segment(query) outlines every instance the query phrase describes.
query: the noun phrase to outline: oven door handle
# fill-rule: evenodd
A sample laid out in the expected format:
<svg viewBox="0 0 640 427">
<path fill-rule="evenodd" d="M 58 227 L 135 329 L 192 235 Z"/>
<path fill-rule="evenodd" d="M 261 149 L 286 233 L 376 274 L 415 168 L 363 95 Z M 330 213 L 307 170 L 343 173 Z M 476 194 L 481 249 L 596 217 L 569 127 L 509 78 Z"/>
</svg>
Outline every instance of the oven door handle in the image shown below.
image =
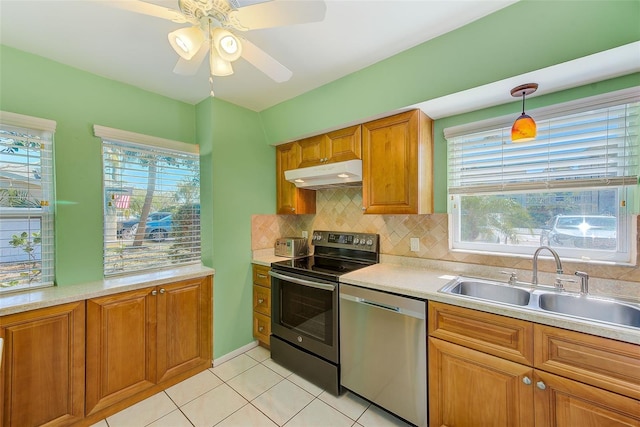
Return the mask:
<svg viewBox="0 0 640 427">
<path fill-rule="evenodd" d="M 275 278 L 286 281 L 301 285 L 315 288 L 330 291 L 335 291 L 336 285 L 332 284 L 328 284 L 311 281 L 284 275 L 271 271 L 270 270 L 269 275 Z"/>
</svg>

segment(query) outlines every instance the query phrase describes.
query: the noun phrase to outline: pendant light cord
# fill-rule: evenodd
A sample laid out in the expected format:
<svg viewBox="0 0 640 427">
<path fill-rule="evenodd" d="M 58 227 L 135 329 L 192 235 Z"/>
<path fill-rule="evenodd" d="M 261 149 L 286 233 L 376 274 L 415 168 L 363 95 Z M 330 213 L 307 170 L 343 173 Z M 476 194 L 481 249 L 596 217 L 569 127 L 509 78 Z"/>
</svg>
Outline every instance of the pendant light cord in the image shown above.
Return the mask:
<svg viewBox="0 0 640 427">
<path fill-rule="evenodd" d="M 524 90 L 522 93 L 522 115 L 526 114 L 525 113 L 525 99 L 526 93 Z"/>
</svg>

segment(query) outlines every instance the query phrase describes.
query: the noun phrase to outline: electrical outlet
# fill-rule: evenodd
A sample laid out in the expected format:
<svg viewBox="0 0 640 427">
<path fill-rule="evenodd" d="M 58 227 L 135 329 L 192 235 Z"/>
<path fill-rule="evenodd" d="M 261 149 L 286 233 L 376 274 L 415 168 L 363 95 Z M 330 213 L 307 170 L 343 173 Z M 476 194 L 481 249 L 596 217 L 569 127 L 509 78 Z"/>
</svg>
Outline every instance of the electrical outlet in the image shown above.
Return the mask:
<svg viewBox="0 0 640 427">
<path fill-rule="evenodd" d="M 420 250 L 420 242 L 419 238 L 411 238 L 410 241 L 410 250 L 414 252 L 419 252 Z"/>
<path fill-rule="evenodd" d="M 301 233 L 301 237 L 306 238 L 308 238 L 308 231 L 302 231 Z"/>
</svg>

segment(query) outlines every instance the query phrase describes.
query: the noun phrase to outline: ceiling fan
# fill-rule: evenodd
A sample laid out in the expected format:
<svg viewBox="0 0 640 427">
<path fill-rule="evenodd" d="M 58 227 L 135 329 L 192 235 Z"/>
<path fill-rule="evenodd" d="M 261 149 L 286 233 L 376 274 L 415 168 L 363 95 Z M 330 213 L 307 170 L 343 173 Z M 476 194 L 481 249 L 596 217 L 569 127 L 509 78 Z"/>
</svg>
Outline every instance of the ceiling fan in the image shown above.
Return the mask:
<svg viewBox="0 0 640 427">
<path fill-rule="evenodd" d="M 180 23 L 187 23 L 191 26 L 178 29 L 168 34 L 169 43 L 180 57 L 174 69 L 175 74 L 194 75 L 209 52 L 211 93 L 213 97 L 213 76 L 227 76 L 233 74 L 232 62 L 242 57 L 276 82 L 284 82 L 291 78 L 292 72 L 271 56 L 245 38 L 238 36 L 238 33 L 259 29 L 322 21 L 325 15 L 326 7 L 324 1 L 291 1 L 275 0 L 260 2 L 249 0 L 177 0 L 179 11 L 139 0 L 108 2 L 115 7 Z M 249 2 L 254 4 L 241 6 Z"/>
</svg>

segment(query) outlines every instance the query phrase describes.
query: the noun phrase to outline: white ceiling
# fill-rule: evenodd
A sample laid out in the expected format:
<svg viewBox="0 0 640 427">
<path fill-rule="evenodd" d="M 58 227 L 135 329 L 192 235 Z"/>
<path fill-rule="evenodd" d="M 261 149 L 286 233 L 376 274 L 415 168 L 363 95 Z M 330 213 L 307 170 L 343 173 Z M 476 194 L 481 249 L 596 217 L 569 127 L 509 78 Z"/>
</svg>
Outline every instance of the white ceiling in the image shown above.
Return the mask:
<svg viewBox="0 0 640 427">
<path fill-rule="evenodd" d="M 235 72 L 232 76 L 215 78 L 214 86 L 216 97 L 253 110 L 259 111 L 313 89 L 494 12 L 518 0 L 405 0 L 326 0 L 326 16 L 322 22 L 251 31 L 243 35 L 291 70 L 294 76 L 285 83 L 276 83 L 241 58 L 234 63 Z M 205 62 L 195 76 L 182 76 L 172 73 L 178 57 L 167 41 L 167 33 L 189 24 L 179 24 L 109 6 L 114 1 L 88 0 L 0 0 L 0 43 L 99 75 L 186 102 L 195 104 L 209 96 L 208 66 Z M 626 51 L 609 52 L 607 57 L 584 59 L 531 73 L 418 105 L 434 118 L 460 113 L 460 104 L 468 110 L 514 101 L 509 94 L 510 88 L 529 80 L 540 83 L 540 93 L 551 92 L 640 70 L 640 48 L 636 44 Z M 177 10 L 177 0 L 146 0 L 147 2 Z M 238 0 L 244 6 L 262 0 Z M 470 99 L 482 100 L 478 105 L 468 103 Z"/>
<path fill-rule="evenodd" d="M 259 111 L 313 89 L 494 12 L 515 2 L 511 0 L 485 1 L 418 0 L 408 1 L 326 0 L 326 18 L 321 22 L 250 31 L 243 35 L 292 71 L 294 76 L 285 83 L 276 83 L 241 58 L 234 63 L 235 72 L 232 76 L 216 78 L 214 82 L 215 96 L 235 104 Z M 172 72 L 178 57 L 167 41 L 167 34 L 176 29 L 187 26 L 109 6 L 110 1 L 86 0 L 0 0 L 0 43 L 90 72 L 192 104 L 198 103 L 209 95 L 208 69 L 206 61 L 195 76 L 176 75 Z M 177 0 L 145 0 L 150 3 L 178 10 Z M 238 0 L 243 5 L 256 2 Z"/>
</svg>

